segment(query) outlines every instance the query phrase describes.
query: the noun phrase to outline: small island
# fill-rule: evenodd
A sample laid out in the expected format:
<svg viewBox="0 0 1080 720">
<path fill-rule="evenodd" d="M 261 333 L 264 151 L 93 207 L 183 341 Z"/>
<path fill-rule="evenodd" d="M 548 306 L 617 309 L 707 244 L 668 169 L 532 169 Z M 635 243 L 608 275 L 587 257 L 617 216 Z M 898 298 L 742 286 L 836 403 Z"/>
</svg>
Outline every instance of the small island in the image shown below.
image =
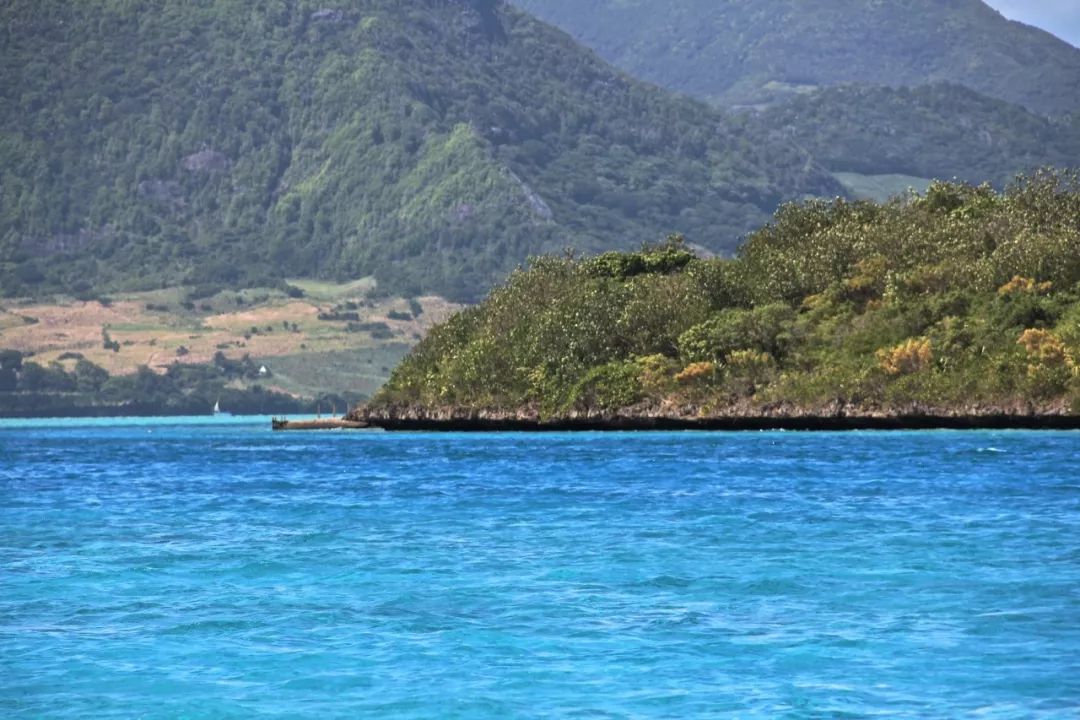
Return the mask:
<svg viewBox="0 0 1080 720">
<path fill-rule="evenodd" d="M 536 258 L 477 304 L 433 329 L 393 373 L 388 383 L 369 403 L 352 411 L 350 420 L 392 430 L 735 429 L 818 429 L 972 427 L 1080 428 L 1080 177 L 1047 170 L 1020 178 L 1005 191 L 959 183 L 936 182 L 923 194 L 911 193 L 885 203 L 813 200 L 782 206 L 771 223 L 750 236 L 733 259 L 701 259 L 678 235 L 635 252 L 579 258 L 572 254 Z"/>
</svg>

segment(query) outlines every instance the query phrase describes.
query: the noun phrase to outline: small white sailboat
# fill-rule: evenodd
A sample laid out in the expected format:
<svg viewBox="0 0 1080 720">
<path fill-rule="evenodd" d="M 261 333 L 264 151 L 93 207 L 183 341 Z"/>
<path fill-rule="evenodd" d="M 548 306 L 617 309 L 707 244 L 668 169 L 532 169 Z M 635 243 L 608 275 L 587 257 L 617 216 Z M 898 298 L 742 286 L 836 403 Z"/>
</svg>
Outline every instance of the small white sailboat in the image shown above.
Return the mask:
<svg viewBox="0 0 1080 720">
<path fill-rule="evenodd" d="M 229 417 L 230 413 L 222 411 L 220 407 L 220 400 L 216 400 L 213 409 L 213 415 L 216 417 Z"/>
</svg>

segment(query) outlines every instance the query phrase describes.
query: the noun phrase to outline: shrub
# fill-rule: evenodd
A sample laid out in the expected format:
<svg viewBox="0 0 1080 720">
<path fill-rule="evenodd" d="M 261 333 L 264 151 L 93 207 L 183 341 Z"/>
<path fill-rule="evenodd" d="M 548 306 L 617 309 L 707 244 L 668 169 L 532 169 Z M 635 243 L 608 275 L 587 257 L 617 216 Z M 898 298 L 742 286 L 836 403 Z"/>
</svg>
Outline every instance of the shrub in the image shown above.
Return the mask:
<svg viewBox="0 0 1080 720">
<path fill-rule="evenodd" d="M 677 235 L 672 235 L 664 243 L 654 246 L 646 245 L 637 253 L 607 252 L 582 262 L 582 270 L 586 276 L 596 278 L 611 278 L 623 280 L 642 274 L 668 274 L 680 271 L 696 258 L 690 251 L 686 250 L 683 238 Z"/>
<path fill-rule="evenodd" d="M 327 312 L 320 312 L 317 316 L 318 320 L 326 322 L 359 322 L 360 318 L 359 313 L 355 312 L 334 310 Z"/>
<path fill-rule="evenodd" d="M 859 303 L 864 303 L 876 299 L 881 298 L 885 291 L 888 277 L 888 260 L 878 255 L 861 261 L 855 264 L 855 274 L 844 282 L 844 294 L 846 299 Z"/>
<path fill-rule="evenodd" d="M 74 375 L 77 388 L 80 392 L 90 393 L 99 391 L 105 382 L 109 380 L 109 375 L 107 371 L 93 363 L 83 359 L 79 359 L 76 364 L 74 370 Z"/>
<path fill-rule="evenodd" d="M 21 370 L 24 356 L 22 352 L 15 350 L 6 350 L 0 350 L 0 368 L 10 369 L 16 371 Z"/>
<path fill-rule="evenodd" d="M 32 362 L 26 362 L 18 374 L 18 390 L 26 392 L 70 392 L 76 390 L 75 378 L 69 374 L 58 363 L 53 363 L 46 367 Z"/>
<path fill-rule="evenodd" d="M 772 356 L 767 353 L 750 350 L 742 350 L 731 353 L 726 368 L 731 375 L 747 379 L 754 383 L 762 383 L 768 378 L 775 366 Z"/>
<path fill-rule="evenodd" d="M 636 362 L 639 368 L 639 378 L 644 391 L 649 394 L 664 394 L 674 389 L 676 382 L 675 377 L 679 367 L 676 361 L 662 354 L 654 354 L 637 358 Z"/>
<path fill-rule="evenodd" d="M 1030 293 L 1015 293 L 997 296 L 994 300 L 990 315 L 993 322 L 999 329 L 1006 331 L 1018 328 L 1047 327 L 1055 325 L 1060 317 L 1060 309 L 1052 298 L 1043 297 Z"/>
<path fill-rule="evenodd" d="M 1034 375 L 1039 368 L 1066 368 L 1071 371 L 1077 368 L 1076 362 L 1060 337 L 1053 333 L 1043 329 L 1029 328 L 1022 333 L 1017 343 L 1023 346 L 1033 364 L 1029 366 L 1029 374 Z"/>
<path fill-rule="evenodd" d="M 361 323 L 351 322 L 346 327 L 346 332 L 356 333 L 365 332 L 370 334 L 373 339 L 388 339 L 393 337 L 393 331 L 385 322 L 365 322 Z"/>
<path fill-rule="evenodd" d="M 1021 294 L 1033 294 L 1044 295 L 1049 293 L 1053 287 L 1053 283 L 1049 281 L 1038 283 L 1035 280 L 1016 275 L 1007 283 L 999 288 L 997 292 L 999 296 L 1005 296 Z"/>
<path fill-rule="evenodd" d="M 732 309 L 719 312 L 705 322 L 691 328 L 679 337 L 678 348 L 683 359 L 689 362 L 725 362 L 730 354 L 738 350 L 751 350 L 767 353 L 776 358 L 782 357 L 790 344 L 795 314 L 791 308 L 783 304 L 772 304 L 750 310 Z"/>
<path fill-rule="evenodd" d="M 593 368 L 576 384 L 571 393 L 571 401 L 574 406 L 583 409 L 618 409 L 633 405 L 642 399 L 643 389 L 640 379 L 640 367 L 635 362 L 613 362 Z"/>
<path fill-rule="evenodd" d="M 119 352 L 121 347 L 120 343 L 111 338 L 107 330 L 103 328 L 102 333 L 103 349 L 115 352 Z"/>
<path fill-rule="evenodd" d="M 674 377 L 679 384 L 688 385 L 695 384 L 712 379 L 716 376 L 718 367 L 715 362 L 707 361 L 695 362 L 688 365 Z"/>
<path fill-rule="evenodd" d="M 924 338 L 913 338 L 891 349 L 882 349 L 877 352 L 879 367 L 891 376 L 897 376 L 918 373 L 928 369 L 933 361 L 931 342 Z"/>
<path fill-rule="evenodd" d="M 679 352 L 684 361 L 694 364 L 698 364 L 723 360 L 728 353 L 742 346 L 743 334 L 740 330 L 740 323 L 749 312 L 742 310 L 728 310 L 714 316 L 705 322 L 690 328 L 679 337 L 678 344 Z"/>
</svg>

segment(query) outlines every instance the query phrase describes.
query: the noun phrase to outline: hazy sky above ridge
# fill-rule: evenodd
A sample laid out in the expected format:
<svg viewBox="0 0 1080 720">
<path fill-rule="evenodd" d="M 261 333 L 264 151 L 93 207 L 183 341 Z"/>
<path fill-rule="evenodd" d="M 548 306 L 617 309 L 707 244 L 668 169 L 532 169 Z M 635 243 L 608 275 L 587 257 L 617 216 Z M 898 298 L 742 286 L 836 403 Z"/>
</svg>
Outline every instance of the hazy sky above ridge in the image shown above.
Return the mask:
<svg viewBox="0 0 1080 720">
<path fill-rule="evenodd" d="M 1041 28 L 1050 32 L 1075 46 L 1080 47 L 1080 0 L 986 0 L 986 2 L 1008 18 Z"/>
</svg>

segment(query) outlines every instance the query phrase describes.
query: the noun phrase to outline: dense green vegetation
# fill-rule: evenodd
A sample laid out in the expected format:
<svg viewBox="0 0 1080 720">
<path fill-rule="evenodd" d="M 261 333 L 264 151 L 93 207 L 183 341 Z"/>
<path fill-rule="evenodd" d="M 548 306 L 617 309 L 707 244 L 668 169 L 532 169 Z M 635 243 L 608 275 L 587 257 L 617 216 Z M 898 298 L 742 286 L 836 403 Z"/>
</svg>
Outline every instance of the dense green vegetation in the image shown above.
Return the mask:
<svg viewBox="0 0 1080 720">
<path fill-rule="evenodd" d="M 584 258 L 547 256 L 516 272 L 480 305 L 465 310 L 432 331 L 394 373 L 372 407 L 528 411 L 552 418 L 583 412 L 625 411 L 689 417 L 781 403 L 812 409 L 838 404 L 889 412 L 912 404 L 960 412 L 974 406 L 1080 409 L 1080 175 L 1046 172 L 1023 178 L 1002 194 L 987 186 L 935 182 L 927 192 L 883 203 L 817 200 L 783 206 L 770 224 L 751 236 L 734 259 L 698 259 L 677 239 L 630 254 L 610 253 Z"/>
<path fill-rule="evenodd" d="M 630 238 L 659 237 L 673 227 L 713 250 L 733 249 L 743 234 L 766 219 L 783 199 L 842 193 L 841 187 L 788 142 L 771 140 L 753 124 L 628 79 L 550 27 L 494 0 L 352 0 L 328 8 L 316 0 L 145 0 L 9 0 L 0 11 L 0 294 L 11 296 L 57 291 L 98 293 L 188 284 L 238 287 L 273 284 L 282 277 L 357 278 L 374 274 L 384 292 L 413 296 L 422 291 L 473 299 L 528 255 L 572 245 L 589 251 L 624 246 Z"/>
<path fill-rule="evenodd" d="M 835 172 L 875 175 L 894 174 L 925 178 L 956 179 L 977 183 L 988 181 L 1003 189 L 1017 174 L 1048 166 L 1069 167 L 1080 159 L 1080 126 L 1070 118 L 1050 119 L 1032 113 L 1016 105 L 987 97 L 958 85 L 936 84 L 912 88 L 891 89 L 878 87 L 842 86 L 803 96 L 766 110 L 756 119 L 782 138 L 794 141 L 822 165 Z"/>
<path fill-rule="evenodd" d="M 327 396 L 314 400 L 303 400 L 266 389 L 260 383 L 259 366 L 249 359 L 231 360 L 219 353 L 212 365 L 174 365 L 161 375 L 144 366 L 134 375 L 112 376 L 103 368 L 76 354 L 69 358 L 75 364 L 58 362 L 42 365 L 13 350 L 0 350 L 0 417 L 112 416 L 125 415 L 208 415 L 216 402 L 225 411 L 235 414 L 279 414 L 313 412 L 318 406 L 328 411 L 333 406 L 344 409 L 352 398 Z"/>
<path fill-rule="evenodd" d="M 665 3 L 613 0 L 586 4 L 561 0 L 519 0 L 520 5 L 561 26 L 632 74 L 722 105 L 752 106 L 758 113 L 751 122 L 768 131 L 774 140 L 794 142 L 841 181 L 849 196 L 885 199 L 910 187 L 924 190 L 932 178 L 991 183 L 1001 189 L 1018 174 L 1044 166 L 1072 167 L 1080 153 L 1080 125 L 1065 113 L 1080 108 L 1080 52 L 1043 32 L 1006 21 L 980 1 L 863 3 L 846 0 L 806 3 L 787 0 L 707 2 L 688 0 Z"/>
<path fill-rule="evenodd" d="M 853 82 L 894 87 L 944 81 L 961 84 L 979 92 L 1052 115 L 1080 109 L 1080 51 L 1046 32 L 1007 20 L 981 0 L 890 0 L 884 3 L 861 0 L 670 0 L 659 2 L 652 0 L 514 0 L 518 5 L 563 28 L 610 61 L 638 77 L 724 105 L 755 105 L 774 101 L 808 89 Z"/>
</svg>

